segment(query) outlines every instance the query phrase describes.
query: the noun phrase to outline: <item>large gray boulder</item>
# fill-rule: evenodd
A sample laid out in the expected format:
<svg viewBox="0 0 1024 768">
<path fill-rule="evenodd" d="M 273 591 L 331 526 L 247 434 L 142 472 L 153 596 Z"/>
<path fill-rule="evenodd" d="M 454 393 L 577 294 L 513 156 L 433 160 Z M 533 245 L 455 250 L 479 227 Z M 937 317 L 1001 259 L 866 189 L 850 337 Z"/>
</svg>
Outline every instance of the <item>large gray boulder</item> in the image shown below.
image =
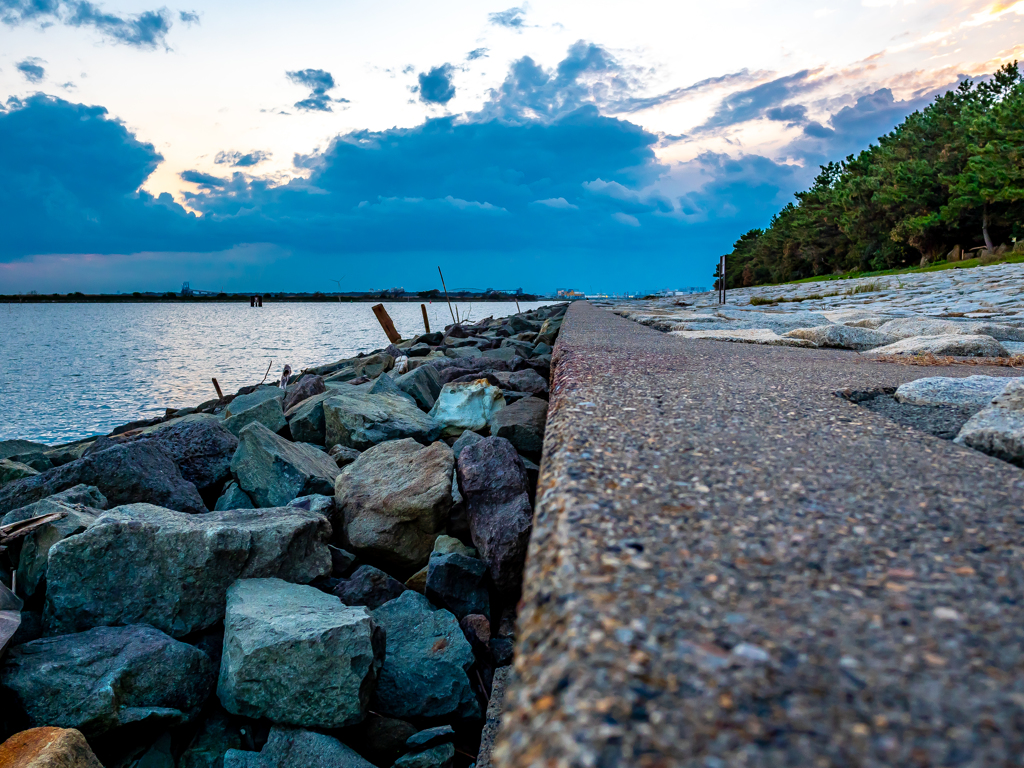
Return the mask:
<svg viewBox="0 0 1024 768">
<path fill-rule="evenodd" d="M 335 485 L 336 528 L 342 531 L 346 547 L 360 557 L 404 573 L 424 566 L 452 508 L 452 473 L 455 468 L 455 459 L 449 446 L 437 441 L 426 447 L 411 439 L 386 441 L 372 448 L 342 470 Z"/>
<path fill-rule="evenodd" d="M 21 547 L 17 560 L 17 575 L 19 590 L 28 598 L 44 587 L 50 549 L 57 542 L 82 532 L 100 516 L 107 505 L 107 501 L 96 487 L 79 485 L 43 500 L 11 512 L 4 516 L 1 524 L 6 525 L 46 514 L 61 513 L 65 516 L 36 528 L 21 539 Z"/>
<path fill-rule="evenodd" d="M 237 436 L 248 424 L 259 423 L 276 433 L 284 429 L 287 423 L 282 405 L 282 398 L 266 398 L 243 410 L 239 410 L 224 420 L 224 428 Z M 276 390 L 283 394 L 283 390 Z"/>
<path fill-rule="evenodd" d="M 521 453 L 538 455 L 542 452 L 548 405 L 548 401 L 531 396 L 511 404 L 494 415 L 491 420 L 491 435 L 506 438 Z"/>
<path fill-rule="evenodd" d="M 224 755 L 223 768 L 375 768 L 372 764 L 334 737 L 311 731 L 274 725 L 270 731 L 269 738 L 260 753 L 231 749 Z"/>
<path fill-rule="evenodd" d="M 173 726 L 186 722 L 196 715 L 212 690 L 214 673 L 210 659 L 199 649 L 173 639 L 151 626 L 134 625 L 123 627 L 103 627 L 80 633 L 39 639 L 11 648 L 0 669 L 0 689 L 26 714 L 30 727 L 53 726 L 77 729 L 88 737 L 100 736 L 121 727 L 143 722 L 150 726 Z"/>
<path fill-rule="evenodd" d="M 404 395 L 357 393 L 353 394 L 338 394 L 324 402 L 326 445 L 341 445 L 363 451 L 381 442 L 409 438 L 428 443 L 440 436 L 440 425 L 420 410 L 412 399 Z"/>
<path fill-rule="evenodd" d="M 893 335 L 900 339 L 904 339 L 922 336 L 971 335 L 985 335 L 1001 341 L 1024 341 L 1024 328 L 1017 328 L 1009 325 L 987 322 L 975 322 L 934 318 L 912 317 L 892 319 L 877 327 L 879 331 Z"/>
<path fill-rule="evenodd" d="M 37 476 L 39 471 L 30 466 L 18 461 L 10 459 L 0 459 L 0 486 L 16 480 Z"/>
<path fill-rule="evenodd" d="M 44 453 L 52 449 L 49 445 L 26 440 L 16 439 L 10 439 L 8 440 L 0 440 L 0 459 L 6 459 L 14 456 L 40 453 Z"/>
<path fill-rule="evenodd" d="M 795 329 L 784 334 L 785 337 L 809 340 L 819 347 L 844 349 L 860 351 L 882 346 L 898 341 L 900 337 L 868 328 L 851 327 L 837 324 L 831 324 L 809 328 Z"/>
<path fill-rule="evenodd" d="M 385 442 L 369 449 L 339 474 L 335 486 L 336 528 L 343 532 L 346 547 L 364 559 L 410 573 L 425 565 L 438 535 L 443 530 L 453 503 L 452 492 L 453 454 L 448 446 L 438 441 L 425 448 L 412 439 Z"/>
<path fill-rule="evenodd" d="M 233 509 L 251 509 L 256 507 L 245 492 L 243 492 L 237 483 L 233 481 L 227 484 L 215 505 L 214 511 L 221 511 Z"/>
<path fill-rule="evenodd" d="M 966 377 L 927 377 L 900 385 L 895 392 L 897 402 L 915 405 L 942 406 L 974 406 L 981 408 L 986 406 L 1005 389 L 1010 379 L 1006 377 L 999 377 L 975 375 Z"/>
<path fill-rule="evenodd" d="M 1011 379 L 994 399 L 990 405 L 977 413 L 966 422 L 955 439 L 955 442 L 996 457 L 1024 468 L 1024 379 Z"/>
<path fill-rule="evenodd" d="M 258 507 L 273 507 L 285 505 L 296 497 L 314 494 L 329 494 L 333 492 L 334 479 L 340 471 L 334 461 L 325 453 L 311 446 L 291 442 L 277 435 L 258 422 L 244 427 L 239 436 L 239 446 L 231 461 L 231 468 L 240 486 Z"/>
<path fill-rule="evenodd" d="M 478 558 L 458 552 L 443 554 L 434 552 L 429 558 L 425 592 L 425 596 L 435 604 L 450 611 L 460 620 L 470 614 L 480 614 L 490 617 L 490 602 L 488 588 L 488 566 Z"/>
<path fill-rule="evenodd" d="M 989 357 L 1008 357 L 1009 353 L 997 340 L 986 335 L 948 334 L 946 335 L 918 336 L 909 338 L 884 346 L 872 349 L 871 354 L 908 355 L 930 354 L 948 356 Z"/>
<path fill-rule="evenodd" d="M 311 396 L 295 405 L 286 412 L 285 416 L 288 421 L 291 434 L 294 440 L 319 445 L 325 445 L 325 427 L 323 405 L 324 401 L 336 394 L 337 390 L 329 387 L 325 392 Z"/>
<path fill-rule="evenodd" d="M 386 631 L 387 653 L 380 673 L 372 707 L 375 712 L 399 718 L 479 717 L 480 709 L 467 674 L 474 661 L 472 650 L 454 616 L 448 611 L 436 608 L 422 595 L 410 590 L 372 612 L 374 619 Z"/>
<path fill-rule="evenodd" d="M 147 440 L 113 446 L 34 476 L 14 481 L 0 487 L 0 515 L 35 502 L 77 485 L 96 486 L 112 505 L 146 502 L 190 513 L 199 513 L 207 511 L 195 484 L 184 479 L 169 453 L 155 441 Z"/>
<path fill-rule="evenodd" d="M 429 411 L 434 405 L 441 390 L 441 384 L 436 368 L 425 364 L 395 378 L 395 384 L 404 392 L 412 397 L 423 411 Z"/>
<path fill-rule="evenodd" d="M 347 607 L 336 598 L 311 587 L 287 583 L 279 579 L 242 579 L 228 589 L 223 650 L 217 692 L 223 707 L 236 715 L 267 719 L 281 724 L 332 729 L 360 722 L 364 718 L 384 657 L 384 634 L 365 607 Z"/>
<path fill-rule="evenodd" d="M 482 379 L 462 382 L 449 382 L 444 385 L 430 413 L 431 417 L 443 427 L 442 436 L 449 437 L 461 435 L 464 430 L 479 431 L 486 429 L 493 419 L 506 405 L 502 390 Z"/>
<path fill-rule="evenodd" d="M 239 578 L 276 577 L 303 584 L 330 573 L 329 524 L 320 514 L 294 508 L 235 510 L 189 515 L 142 503 L 108 510 L 82 533 L 54 544 L 49 551 L 47 599 L 44 616 L 50 634 L 79 631 L 95 626 L 146 623 L 179 638 L 218 623 L 224 616 L 227 589 Z"/>
<path fill-rule="evenodd" d="M 458 483 L 466 504 L 472 541 L 489 568 L 492 581 L 500 592 L 513 600 L 520 591 L 523 567 L 532 526 L 532 510 L 529 499 L 527 474 L 521 458 L 508 440 L 500 437 L 490 437 L 464 448 L 458 460 Z"/>
</svg>

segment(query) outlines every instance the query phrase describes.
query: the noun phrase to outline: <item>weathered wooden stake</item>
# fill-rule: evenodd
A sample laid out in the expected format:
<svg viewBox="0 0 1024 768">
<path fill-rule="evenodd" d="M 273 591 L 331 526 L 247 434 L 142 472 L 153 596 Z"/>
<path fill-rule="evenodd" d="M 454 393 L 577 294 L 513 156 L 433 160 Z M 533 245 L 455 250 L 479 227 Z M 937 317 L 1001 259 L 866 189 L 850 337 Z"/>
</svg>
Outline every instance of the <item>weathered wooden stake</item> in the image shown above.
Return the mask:
<svg viewBox="0 0 1024 768">
<path fill-rule="evenodd" d="M 445 292 L 446 300 L 448 304 L 453 321 L 453 323 L 457 323 L 454 311 L 452 310 L 452 306 L 449 298 L 442 272 L 440 266 L 438 267 L 439 274 L 441 278 L 443 287 Z"/>
<path fill-rule="evenodd" d="M 422 315 L 425 331 L 428 335 L 430 332 L 430 328 L 427 310 L 425 304 L 421 304 L 421 309 Z"/>
<path fill-rule="evenodd" d="M 372 309 L 379 322 L 388 338 L 391 343 L 396 344 L 402 340 L 385 308 L 383 304 L 373 305 Z"/>
<path fill-rule="evenodd" d="M 215 389 L 217 393 L 219 399 L 223 399 L 223 394 L 220 386 L 216 378 L 212 378 L 212 382 Z"/>
</svg>

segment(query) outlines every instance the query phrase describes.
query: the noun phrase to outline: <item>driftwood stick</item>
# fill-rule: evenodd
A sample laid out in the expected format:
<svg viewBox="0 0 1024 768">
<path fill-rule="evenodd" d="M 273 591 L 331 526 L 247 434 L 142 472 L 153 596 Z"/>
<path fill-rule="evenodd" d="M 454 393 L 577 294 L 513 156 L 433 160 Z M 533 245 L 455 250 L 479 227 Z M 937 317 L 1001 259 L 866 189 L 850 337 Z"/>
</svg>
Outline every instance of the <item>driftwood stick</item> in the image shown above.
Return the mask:
<svg viewBox="0 0 1024 768">
<path fill-rule="evenodd" d="M 223 394 L 220 386 L 215 376 L 212 380 L 213 385 L 217 393 L 219 399 L 223 399 Z"/>
<path fill-rule="evenodd" d="M 266 372 L 263 378 L 260 383 L 261 386 L 265 381 L 268 375 L 272 365 L 273 361 L 272 359 L 269 364 Z"/>
<path fill-rule="evenodd" d="M 452 317 L 453 323 L 457 323 L 454 311 L 452 310 L 452 306 L 449 298 L 446 286 L 440 266 L 438 266 L 439 275 L 440 275 L 446 298 Z"/>
<path fill-rule="evenodd" d="M 425 304 L 421 304 L 421 309 L 422 315 L 425 331 L 428 335 L 430 332 L 430 328 L 427 310 Z"/>
<path fill-rule="evenodd" d="M 396 344 L 402 340 L 385 308 L 383 304 L 373 305 L 372 310 L 378 320 L 389 340 L 392 344 Z"/>
<path fill-rule="evenodd" d="M 0 542 L 6 543 L 15 539 L 19 538 L 28 534 L 45 524 L 62 519 L 69 513 L 61 511 L 49 513 L 37 516 L 13 523 L 0 527 Z"/>
</svg>

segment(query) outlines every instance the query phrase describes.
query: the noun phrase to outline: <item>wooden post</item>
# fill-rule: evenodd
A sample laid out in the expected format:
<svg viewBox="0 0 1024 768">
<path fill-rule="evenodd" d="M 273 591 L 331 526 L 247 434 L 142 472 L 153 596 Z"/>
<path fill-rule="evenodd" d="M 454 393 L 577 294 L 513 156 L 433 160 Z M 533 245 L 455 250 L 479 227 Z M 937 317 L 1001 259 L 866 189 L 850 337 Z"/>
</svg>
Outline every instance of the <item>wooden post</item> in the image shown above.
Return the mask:
<svg viewBox="0 0 1024 768">
<path fill-rule="evenodd" d="M 726 255 L 721 256 L 720 267 L 721 295 L 721 303 L 725 305 L 726 301 Z"/>
<path fill-rule="evenodd" d="M 395 328 L 394 325 L 383 304 L 373 305 L 372 309 L 375 315 L 391 343 L 396 344 L 402 340 L 400 335 Z"/>
<path fill-rule="evenodd" d="M 430 328 L 427 310 L 425 304 L 421 304 L 421 309 L 422 315 L 425 331 L 428 335 L 430 332 Z"/>
<path fill-rule="evenodd" d="M 219 399 L 223 399 L 223 394 L 220 386 L 216 378 L 212 378 L 212 382 L 215 389 L 217 393 Z"/>
</svg>

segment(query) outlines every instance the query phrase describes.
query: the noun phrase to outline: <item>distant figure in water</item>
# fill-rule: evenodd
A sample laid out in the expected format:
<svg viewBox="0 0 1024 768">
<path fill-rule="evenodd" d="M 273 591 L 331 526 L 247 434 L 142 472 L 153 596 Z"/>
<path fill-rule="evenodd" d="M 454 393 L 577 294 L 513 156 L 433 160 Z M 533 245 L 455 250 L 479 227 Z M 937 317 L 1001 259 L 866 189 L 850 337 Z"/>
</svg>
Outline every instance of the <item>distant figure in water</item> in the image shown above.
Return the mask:
<svg viewBox="0 0 1024 768">
<path fill-rule="evenodd" d="M 283 370 L 279 386 L 283 389 L 287 387 L 289 379 L 292 373 L 291 366 L 286 364 Z"/>
</svg>

